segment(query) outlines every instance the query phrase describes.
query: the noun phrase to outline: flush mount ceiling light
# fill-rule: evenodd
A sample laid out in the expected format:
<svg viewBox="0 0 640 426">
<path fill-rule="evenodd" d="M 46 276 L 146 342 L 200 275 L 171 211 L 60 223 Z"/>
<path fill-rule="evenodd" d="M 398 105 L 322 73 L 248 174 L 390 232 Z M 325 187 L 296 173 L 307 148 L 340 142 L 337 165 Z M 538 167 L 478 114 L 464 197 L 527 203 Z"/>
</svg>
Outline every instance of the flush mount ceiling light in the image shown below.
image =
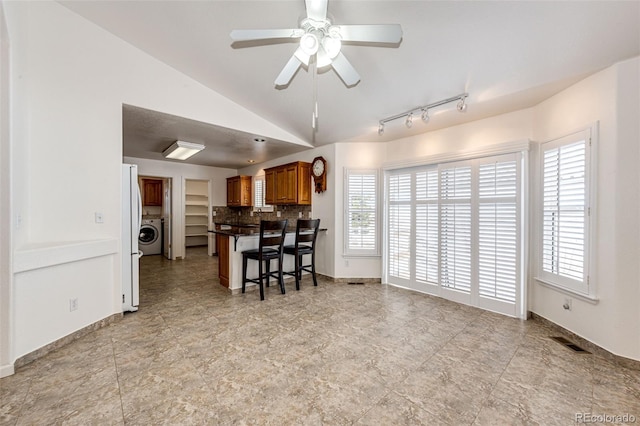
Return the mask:
<svg viewBox="0 0 640 426">
<path fill-rule="evenodd" d="M 161 153 L 165 158 L 172 159 L 181 160 L 185 160 L 196 154 L 204 149 L 205 145 L 193 143 L 182 141 L 176 141 L 170 146 Z"/>
<path fill-rule="evenodd" d="M 468 97 L 468 93 L 464 93 L 459 95 L 422 106 L 417 107 L 405 112 L 379 120 L 378 135 L 384 135 L 384 127 L 386 123 L 397 119 L 405 117 L 405 124 L 407 128 L 411 128 L 413 123 L 413 117 L 414 113 L 421 113 L 421 118 L 426 124 L 429 120 L 429 109 L 457 101 L 456 109 L 460 112 L 465 112 L 467 108 L 466 99 Z"/>
</svg>

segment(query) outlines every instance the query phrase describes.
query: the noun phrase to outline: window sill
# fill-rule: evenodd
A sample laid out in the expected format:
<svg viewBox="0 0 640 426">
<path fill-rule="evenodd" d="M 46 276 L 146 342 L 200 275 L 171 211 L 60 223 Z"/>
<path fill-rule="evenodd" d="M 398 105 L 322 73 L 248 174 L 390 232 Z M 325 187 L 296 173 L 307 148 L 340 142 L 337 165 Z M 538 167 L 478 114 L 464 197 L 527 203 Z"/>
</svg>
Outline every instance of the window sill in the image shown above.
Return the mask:
<svg viewBox="0 0 640 426">
<path fill-rule="evenodd" d="M 595 305 L 599 303 L 599 298 L 592 295 L 581 293 L 575 290 L 560 286 L 559 285 L 545 280 L 538 277 L 533 278 L 540 284 L 544 286 L 568 295 L 572 296 L 589 303 Z"/>
<path fill-rule="evenodd" d="M 270 213 L 274 212 L 274 210 L 273 206 L 269 206 L 271 207 L 262 207 L 258 208 L 254 207 L 252 210 L 252 212 L 257 213 Z"/>
<path fill-rule="evenodd" d="M 344 253 L 342 254 L 343 258 L 381 258 L 381 254 L 365 254 L 367 253 L 362 254 Z"/>
</svg>

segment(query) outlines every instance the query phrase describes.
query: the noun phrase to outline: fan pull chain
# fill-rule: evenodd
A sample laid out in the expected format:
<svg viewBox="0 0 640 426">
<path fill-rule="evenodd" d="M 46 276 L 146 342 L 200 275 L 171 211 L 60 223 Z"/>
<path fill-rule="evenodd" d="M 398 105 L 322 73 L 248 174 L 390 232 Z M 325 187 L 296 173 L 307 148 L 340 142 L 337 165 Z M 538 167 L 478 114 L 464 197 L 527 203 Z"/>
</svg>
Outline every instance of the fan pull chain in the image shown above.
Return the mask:
<svg viewBox="0 0 640 426">
<path fill-rule="evenodd" d="M 313 66 L 313 97 L 314 107 L 312 113 L 312 130 L 317 131 L 318 110 L 317 91 L 317 63 L 314 62 L 312 66 Z"/>
</svg>

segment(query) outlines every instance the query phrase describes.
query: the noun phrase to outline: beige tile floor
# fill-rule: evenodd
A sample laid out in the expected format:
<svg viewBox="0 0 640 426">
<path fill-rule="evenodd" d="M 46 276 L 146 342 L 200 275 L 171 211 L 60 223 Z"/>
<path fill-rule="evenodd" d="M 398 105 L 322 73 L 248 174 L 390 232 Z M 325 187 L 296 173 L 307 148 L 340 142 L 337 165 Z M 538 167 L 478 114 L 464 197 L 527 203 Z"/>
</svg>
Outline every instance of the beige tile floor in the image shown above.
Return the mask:
<svg viewBox="0 0 640 426">
<path fill-rule="evenodd" d="M 260 302 L 257 292 L 231 296 L 217 283 L 217 259 L 207 257 L 204 249 L 194 249 L 186 260 L 170 262 L 158 256 L 143 257 L 141 269 L 141 309 L 19 369 L 15 375 L 0 380 L 0 425 L 82 424 L 154 424 L 391 425 L 457 425 L 574 424 L 577 412 L 598 415 L 633 415 L 640 424 L 640 372 L 617 365 L 595 354 L 576 354 L 548 338 L 556 333 L 538 321 L 520 321 L 420 294 L 379 284 L 356 285 L 336 284 L 322 280 L 316 288 L 306 278 L 299 293 L 291 283 L 285 296 L 274 286 L 267 290 L 266 301 Z"/>
</svg>

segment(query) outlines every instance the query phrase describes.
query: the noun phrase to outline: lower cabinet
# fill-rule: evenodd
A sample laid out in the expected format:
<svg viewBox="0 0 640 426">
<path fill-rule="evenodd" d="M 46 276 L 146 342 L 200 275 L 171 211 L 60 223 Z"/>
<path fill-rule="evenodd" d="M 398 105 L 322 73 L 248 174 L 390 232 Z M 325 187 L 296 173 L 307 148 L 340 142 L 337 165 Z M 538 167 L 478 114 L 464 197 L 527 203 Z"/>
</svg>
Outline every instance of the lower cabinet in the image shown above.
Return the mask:
<svg viewBox="0 0 640 426">
<path fill-rule="evenodd" d="M 219 276 L 220 284 L 228 288 L 229 286 L 229 237 L 226 235 L 216 234 L 216 245 L 218 254 L 219 268 Z"/>
</svg>

